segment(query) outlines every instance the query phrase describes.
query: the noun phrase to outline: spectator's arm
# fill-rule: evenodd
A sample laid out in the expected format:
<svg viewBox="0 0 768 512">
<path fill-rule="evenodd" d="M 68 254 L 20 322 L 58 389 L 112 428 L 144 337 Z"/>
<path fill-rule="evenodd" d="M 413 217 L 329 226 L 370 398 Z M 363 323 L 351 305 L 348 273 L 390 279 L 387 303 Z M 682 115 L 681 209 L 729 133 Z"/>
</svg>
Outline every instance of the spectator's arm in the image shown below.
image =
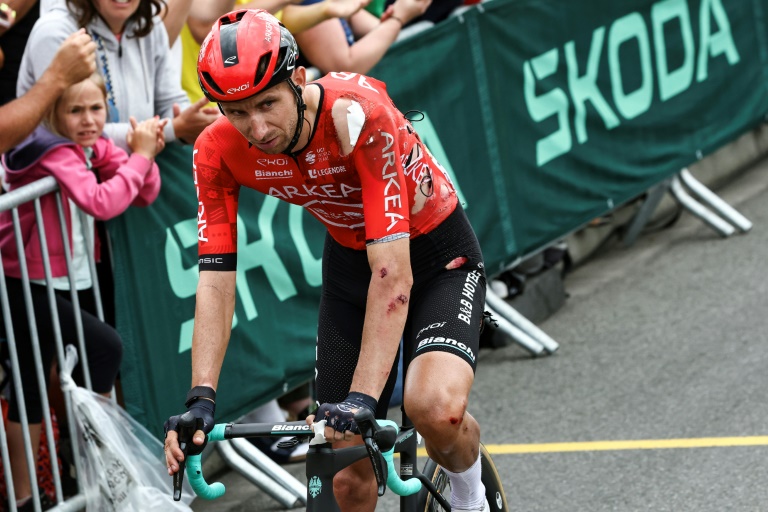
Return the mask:
<svg viewBox="0 0 768 512">
<path fill-rule="evenodd" d="M 273 14 L 278 12 L 290 4 L 300 4 L 302 0 L 253 0 L 245 4 L 236 6 L 239 10 L 244 8 L 251 9 L 263 9 Z"/>
<path fill-rule="evenodd" d="M 169 47 L 173 46 L 183 27 L 187 19 L 193 0 L 166 0 L 165 7 L 161 15 L 168 35 Z"/>
<path fill-rule="evenodd" d="M 34 130 L 41 121 L 46 112 L 67 87 L 85 79 L 95 71 L 95 45 L 89 36 L 82 29 L 67 38 L 56 53 L 50 65 L 27 93 L 0 108 L 0 153 L 4 152 L 18 144 Z"/>
<path fill-rule="evenodd" d="M 360 39 L 375 29 L 381 24 L 381 20 L 379 18 L 367 11 L 363 10 L 356 13 L 348 19 L 356 39 Z"/>
<path fill-rule="evenodd" d="M 173 71 L 173 66 L 168 62 L 171 57 L 171 53 L 168 45 L 167 36 L 164 27 L 160 26 L 155 29 L 158 33 L 152 44 L 158 44 L 158 49 L 155 53 L 154 69 L 158 70 L 155 79 L 155 98 L 154 113 L 162 119 L 167 118 L 174 119 L 174 105 L 178 104 L 183 110 L 190 104 L 189 99 Z M 164 131 L 166 143 L 175 140 L 177 136 L 174 130 L 174 125 L 170 122 L 165 125 Z"/>
<path fill-rule="evenodd" d="M 189 16 L 204 24 L 208 24 L 209 29 L 211 24 L 224 14 L 231 11 L 235 8 L 235 0 L 192 0 L 192 4 L 189 12 Z"/>
<path fill-rule="evenodd" d="M 295 35 L 316 25 L 324 21 L 334 18 L 348 18 L 357 12 L 368 4 L 371 0 L 324 0 L 324 1 L 308 5 L 288 5 L 283 10 L 282 21 L 288 30 Z M 378 20 L 374 16 L 375 24 L 378 24 Z"/>
<path fill-rule="evenodd" d="M 358 33 L 368 32 L 351 46 L 347 44 L 343 28 L 338 20 L 329 20 L 296 35 L 296 38 L 301 50 L 311 63 L 325 73 L 332 71 L 340 71 L 366 73 L 378 63 L 395 40 L 403 25 L 423 13 L 430 4 L 432 0 L 396 0 L 382 16 L 381 20 L 375 23 L 375 16 L 365 11 L 359 11 L 350 18 L 353 32 Z"/>
<path fill-rule="evenodd" d="M 38 126 L 47 110 L 63 92 L 65 88 L 64 84 L 57 80 L 44 74 L 40 81 L 26 94 L 0 107 L 0 153 L 4 153 L 18 144 L 25 138 Z"/>
<path fill-rule="evenodd" d="M 373 30 L 352 45 L 348 45 L 343 27 L 338 19 L 332 19 L 323 22 L 311 28 L 295 35 L 301 51 L 313 65 L 317 67 L 324 73 L 335 71 L 366 73 L 378 63 L 395 40 L 401 29 L 401 24 L 395 19 L 382 22 Z"/>
<path fill-rule="evenodd" d="M 187 20 L 187 25 L 193 38 L 199 46 L 200 46 L 207 35 L 210 31 L 212 23 L 205 21 L 200 20 L 190 15 Z"/>
</svg>

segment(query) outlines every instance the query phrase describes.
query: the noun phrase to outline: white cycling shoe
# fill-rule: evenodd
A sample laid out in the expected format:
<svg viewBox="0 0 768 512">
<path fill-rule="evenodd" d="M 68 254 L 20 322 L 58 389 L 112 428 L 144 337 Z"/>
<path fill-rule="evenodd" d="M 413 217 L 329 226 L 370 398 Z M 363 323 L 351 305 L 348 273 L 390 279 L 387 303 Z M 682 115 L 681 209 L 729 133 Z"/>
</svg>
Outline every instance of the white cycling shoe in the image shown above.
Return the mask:
<svg viewBox="0 0 768 512">
<path fill-rule="evenodd" d="M 466 509 L 462 509 L 452 508 L 452 512 L 490 512 L 490 507 L 489 503 L 486 498 L 483 509 L 471 509 L 473 510 Z"/>
</svg>

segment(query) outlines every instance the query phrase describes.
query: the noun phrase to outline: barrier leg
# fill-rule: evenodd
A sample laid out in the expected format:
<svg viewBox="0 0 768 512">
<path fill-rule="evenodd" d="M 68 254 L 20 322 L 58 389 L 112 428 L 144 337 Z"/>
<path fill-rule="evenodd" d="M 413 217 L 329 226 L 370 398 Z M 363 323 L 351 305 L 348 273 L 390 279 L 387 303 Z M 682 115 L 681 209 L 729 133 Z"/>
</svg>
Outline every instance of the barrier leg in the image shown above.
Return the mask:
<svg viewBox="0 0 768 512">
<path fill-rule="evenodd" d="M 748 232 L 753 226 L 752 222 L 727 203 L 721 198 L 700 182 L 694 178 L 687 168 L 683 168 L 679 175 L 682 182 L 688 188 L 704 203 L 713 210 L 721 217 L 738 229 L 742 232 Z"/>
<path fill-rule="evenodd" d="M 303 484 L 292 475 L 260 450 L 244 439 L 231 439 L 230 443 L 234 448 L 236 452 L 283 487 L 291 492 L 300 500 L 303 505 L 306 505 L 306 494 L 307 490 L 306 485 Z"/>
<path fill-rule="evenodd" d="M 516 342 L 535 356 L 542 354 L 545 351 L 544 346 L 526 333 L 514 325 L 487 304 L 486 303 L 486 308 L 495 318 L 498 323 L 498 329 L 506 334 Z"/>
<path fill-rule="evenodd" d="M 299 501 L 294 492 L 288 490 L 284 487 L 276 482 L 255 466 L 238 454 L 230 443 L 232 441 L 223 441 L 216 444 L 217 449 L 224 460 L 229 466 L 277 501 L 285 508 L 294 508 L 300 505 Z"/>
<path fill-rule="evenodd" d="M 629 247 L 633 245 L 642 230 L 647 224 L 653 214 L 666 193 L 669 189 L 670 185 L 670 179 L 665 181 L 651 188 L 648 192 L 646 199 L 640 209 L 632 220 L 623 240 L 624 247 Z"/>
<path fill-rule="evenodd" d="M 723 237 L 728 237 L 735 233 L 735 228 L 727 222 L 707 208 L 690 195 L 684 188 L 681 183 L 680 177 L 677 175 L 672 178 L 670 190 L 675 198 L 684 208 L 707 224 L 714 230 Z"/>
<path fill-rule="evenodd" d="M 504 318 L 508 321 L 544 347 L 544 350 L 550 354 L 554 353 L 559 347 L 558 343 L 548 335 L 497 295 L 488 287 L 486 291 L 486 303 L 492 308 L 497 311 L 500 317 Z"/>
</svg>

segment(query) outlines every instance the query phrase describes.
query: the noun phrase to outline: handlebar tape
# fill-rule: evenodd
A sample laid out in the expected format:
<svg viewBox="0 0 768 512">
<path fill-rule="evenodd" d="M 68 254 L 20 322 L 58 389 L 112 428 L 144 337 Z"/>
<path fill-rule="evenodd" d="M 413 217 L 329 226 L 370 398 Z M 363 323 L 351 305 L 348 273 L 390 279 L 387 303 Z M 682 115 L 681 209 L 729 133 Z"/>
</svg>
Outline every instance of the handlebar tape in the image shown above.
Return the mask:
<svg viewBox="0 0 768 512">
<path fill-rule="evenodd" d="M 222 483 L 218 482 L 209 485 L 205 480 L 202 472 L 201 455 L 188 456 L 186 465 L 187 469 L 188 480 L 196 495 L 203 499 L 210 500 L 216 499 L 222 496 L 225 492 L 225 487 Z M 220 441 L 224 439 L 224 434 L 227 424 L 216 424 L 208 436 L 208 441 Z"/>
<path fill-rule="evenodd" d="M 387 464 L 388 471 L 387 486 L 396 494 L 400 496 L 408 496 L 417 493 L 422 488 L 422 483 L 417 478 L 413 478 L 406 480 L 402 480 L 394 466 L 393 456 L 394 454 L 394 448 L 382 453 Z M 399 428 L 397 424 L 390 420 L 377 420 L 380 427 L 392 427 L 398 432 Z"/>
</svg>

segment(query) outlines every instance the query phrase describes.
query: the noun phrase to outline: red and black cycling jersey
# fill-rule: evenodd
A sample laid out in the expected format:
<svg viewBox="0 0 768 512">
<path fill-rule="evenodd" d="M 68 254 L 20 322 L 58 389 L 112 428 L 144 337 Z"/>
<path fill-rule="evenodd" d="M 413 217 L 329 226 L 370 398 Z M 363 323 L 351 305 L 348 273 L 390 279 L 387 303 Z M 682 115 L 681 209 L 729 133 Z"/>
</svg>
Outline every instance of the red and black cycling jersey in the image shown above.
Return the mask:
<svg viewBox="0 0 768 512">
<path fill-rule="evenodd" d="M 373 78 L 351 73 L 332 73 L 312 83 L 321 87 L 320 103 L 309 143 L 303 150 L 291 156 L 267 154 L 254 147 L 223 117 L 211 125 L 198 137 L 195 145 L 193 170 L 198 200 L 198 244 L 201 270 L 234 270 L 236 264 L 238 195 L 240 187 L 244 186 L 304 207 L 326 226 L 331 236 L 343 246 L 363 250 L 366 245 L 410 236 L 414 238 L 435 228 L 454 210 L 458 201 L 455 190 L 446 172 L 431 155 L 403 114 L 396 108 L 386 92 L 385 84 Z M 332 115 L 332 106 L 339 99 L 350 100 L 347 116 L 351 153 L 343 155 Z"/>
</svg>

